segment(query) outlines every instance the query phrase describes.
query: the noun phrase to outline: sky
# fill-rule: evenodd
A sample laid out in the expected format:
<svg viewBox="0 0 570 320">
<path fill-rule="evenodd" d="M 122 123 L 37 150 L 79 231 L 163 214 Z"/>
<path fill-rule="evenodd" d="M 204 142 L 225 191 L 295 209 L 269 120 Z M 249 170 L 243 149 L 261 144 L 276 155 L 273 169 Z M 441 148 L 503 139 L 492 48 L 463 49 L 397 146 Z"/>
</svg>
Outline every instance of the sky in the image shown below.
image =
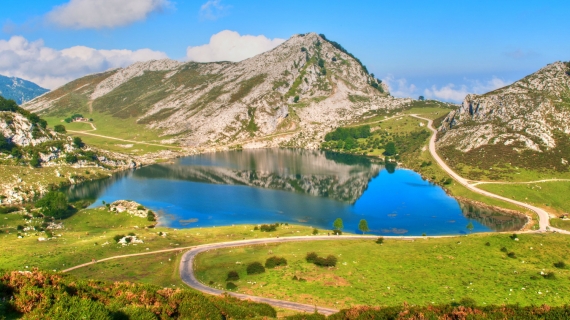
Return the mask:
<svg viewBox="0 0 570 320">
<path fill-rule="evenodd" d="M 21 77 L 52 89 L 85 75 L 128 65 L 138 61 L 168 58 L 183 61 L 239 61 L 271 49 L 295 34 L 310 32 L 322 33 L 340 44 L 360 59 L 374 75 L 386 82 L 393 96 L 418 98 L 421 94 L 427 98 L 460 103 L 467 93 L 483 93 L 509 84 L 553 62 L 570 60 L 570 3 L 566 0 L 502 0 L 426 1 L 414 0 L 387 1 L 381 0 L 369 1 L 227 0 L 20 0 L 3 2 L 0 12 L 0 75 Z"/>
</svg>

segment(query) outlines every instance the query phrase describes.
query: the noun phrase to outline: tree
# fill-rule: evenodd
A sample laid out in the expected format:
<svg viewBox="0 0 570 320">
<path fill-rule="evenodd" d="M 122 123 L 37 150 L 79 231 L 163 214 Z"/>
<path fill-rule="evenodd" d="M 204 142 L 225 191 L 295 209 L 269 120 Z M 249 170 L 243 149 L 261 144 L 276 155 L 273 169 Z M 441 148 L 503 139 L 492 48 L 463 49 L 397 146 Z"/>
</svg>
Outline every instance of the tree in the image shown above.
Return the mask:
<svg viewBox="0 0 570 320">
<path fill-rule="evenodd" d="M 370 231 L 368 225 L 367 221 L 365 219 L 361 219 L 359 223 L 358 228 L 363 234 L 366 232 Z"/>
<path fill-rule="evenodd" d="M 295 96 L 293 102 L 296 103 L 298 102 L 300 98 L 298 97 L 300 96 Z"/>
<path fill-rule="evenodd" d="M 81 138 L 79 137 L 74 137 L 73 139 L 73 143 L 77 148 L 81 148 L 85 145 L 84 144 Z"/>
<path fill-rule="evenodd" d="M 54 127 L 54 131 L 58 133 L 66 133 L 66 129 L 64 125 L 59 124 Z"/>
<path fill-rule="evenodd" d="M 425 97 L 423 96 L 419 96 L 418 100 L 421 101 L 425 101 Z"/>
<path fill-rule="evenodd" d="M 386 145 L 384 154 L 388 156 L 392 156 L 396 154 L 397 152 L 396 147 L 394 143 L 395 142 L 390 142 Z"/>
<path fill-rule="evenodd" d="M 57 191 L 53 191 L 48 193 L 42 198 L 35 203 L 36 207 L 41 207 L 41 211 L 43 215 L 52 217 L 57 218 L 63 218 L 66 214 L 68 210 L 68 202 L 65 194 L 61 192 Z"/>
<path fill-rule="evenodd" d="M 341 218 L 337 218 L 333 223 L 333 226 L 335 230 L 340 230 L 344 228 L 342 219 Z"/>
</svg>

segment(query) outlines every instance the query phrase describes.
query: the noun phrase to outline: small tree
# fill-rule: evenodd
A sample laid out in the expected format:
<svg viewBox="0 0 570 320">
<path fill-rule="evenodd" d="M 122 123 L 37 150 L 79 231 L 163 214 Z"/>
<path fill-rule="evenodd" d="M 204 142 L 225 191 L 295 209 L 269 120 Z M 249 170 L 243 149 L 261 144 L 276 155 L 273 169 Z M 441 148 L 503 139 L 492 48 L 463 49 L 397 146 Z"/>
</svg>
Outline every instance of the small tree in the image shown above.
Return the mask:
<svg viewBox="0 0 570 320">
<path fill-rule="evenodd" d="M 342 219 L 341 218 L 337 218 L 333 223 L 333 226 L 335 230 L 340 230 L 344 228 Z"/>
<path fill-rule="evenodd" d="M 62 133 L 62 134 L 66 133 L 66 129 L 64 125 L 59 124 L 54 127 L 54 131 L 58 133 Z"/>
<path fill-rule="evenodd" d="M 68 208 L 68 203 L 65 193 L 54 191 L 48 193 L 41 199 L 36 202 L 36 207 L 40 207 L 43 215 L 56 218 L 60 218 L 64 217 L 67 212 Z"/>
<path fill-rule="evenodd" d="M 253 262 L 248 265 L 246 270 L 248 275 L 258 274 L 266 272 L 265 271 L 265 267 L 259 262 Z"/>
<path fill-rule="evenodd" d="M 84 145 L 84 144 L 81 138 L 79 137 L 74 137 L 73 140 L 73 145 L 78 148 L 82 148 Z"/>
<path fill-rule="evenodd" d="M 314 228 L 312 232 L 313 235 L 318 235 L 319 232 L 318 229 Z"/>
<path fill-rule="evenodd" d="M 364 233 L 369 231 L 369 228 L 366 220 L 365 219 L 361 219 L 358 226 L 358 228 L 364 235 Z"/>
<path fill-rule="evenodd" d="M 421 101 L 425 101 L 425 97 L 423 96 L 419 96 L 418 100 Z"/>
<path fill-rule="evenodd" d="M 229 271 L 227 276 L 226 281 L 236 281 L 240 279 L 239 276 L 239 274 L 235 271 Z"/>
<path fill-rule="evenodd" d="M 150 221 L 156 221 L 155 214 L 154 215 L 153 211 L 149 210 L 147 212 L 147 220 Z"/>
<path fill-rule="evenodd" d="M 387 144 L 386 145 L 384 154 L 387 156 L 392 156 L 396 154 L 397 152 L 396 147 L 394 143 L 395 142 L 390 142 Z"/>
<path fill-rule="evenodd" d="M 293 102 L 296 103 L 299 101 L 300 97 L 299 96 L 295 96 Z"/>
</svg>

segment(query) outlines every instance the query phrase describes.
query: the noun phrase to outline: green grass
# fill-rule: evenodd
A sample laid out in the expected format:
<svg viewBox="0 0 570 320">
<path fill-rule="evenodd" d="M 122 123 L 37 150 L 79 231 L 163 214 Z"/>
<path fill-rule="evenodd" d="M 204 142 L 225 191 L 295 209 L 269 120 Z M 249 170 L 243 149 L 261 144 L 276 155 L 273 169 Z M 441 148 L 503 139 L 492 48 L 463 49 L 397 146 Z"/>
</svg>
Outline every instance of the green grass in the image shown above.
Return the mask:
<svg viewBox="0 0 570 320">
<path fill-rule="evenodd" d="M 38 237 L 45 237 L 45 233 L 33 231 L 26 233 L 22 239 L 17 238 L 17 225 L 26 225 L 22 213 L 0 214 L 0 265 L 5 269 L 23 270 L 35 267 L 46 270 L 60 270 L 96 259 L 125 254 L 190 246 L 198 244 L 265 237 L 300 235 L 311 235 L 312 228 L 304 226 L 281 226 L 276 232 L 268 233 L 253 230 L 252 225 L 189 229 L 182 229 L 178 230 L 160 227 L 146 229 L 151 223 L 144 218 L 132 217 L 125 213 L 115 213 L 96 208 L 92 209 L 81 210 L 69 218 L 63 220 L 64 230 L 54 230 L 54 235 L 62 234 L 48 241 L 38 242 Z M 131 232 L 135 233 L 145 244 L 122 246 L 115 243 L 113 237 L 119 234 L 125 235 Z M 146 272 L 149 266 L 143 263 L 142 272 Z M 159 236 L 158 232 L 165 232 L 167 236 Z M 153 262 L 147 261 L 149 257 L 142 257 L 141 261 Z M 117 260 L 108 263 L 125 263 Z M 85 269 L 81 269 L 76 274 L 80 275 Z M 127 275 L 126 279 L 135 280 Z"/>
<path fill-rule="evenodd" d="M 136 123 L 134 118 L 125 119 L 121 119 L 105 113 L 95 112 L 84 116 L 93 118 L 93 124 L 98 129 L 93 132 L 90 124 L 77 122 L 71 123 L 63 123 L 67 130 L 80 131 L 88 131 L 87 133 L 134 141 L 134 143 L 110 139 L 73 132 L 68 132 L 68 135 L 75 136 L 80 136 L 87 144 L 107 150 L 124 153 L 131 153 L 137 155 L 169 149 L 167 145 L 163 147 L 143 144 L 136 144 L 136 141 L 151 143 L 161 144 L 160 140 L 171 138 L 171 136 L 160 136 L 159 131 L 146 128 L 145 125 Z M 45 118 L 50 128 L 61 123 L 62 117 L 58 117 L 50 116 Z M 129 144 L 134 144 L 129 148 L 124 147 Z"/>
<path fill-rule="evenodd" d="M 550 222 L 552 226 L 557 228 L 570 231 L 570 220 L 566 219 L 552 218 L 554 219 L 550 219 Z"/>
<path fill-rule="evenodd" d="M 542 208 L 552 213 L 560 215 L 564 213 L 570 213 L 570 182 L 556 181 L 558 182 L 550 182 L 523 184 L 482 184 L 478 185 L 479 188 L 509 198 L 528 203 Z"/>
<path fill-rule="evenodd" d="M 570 271 L 566 269 L 556 269 L 552 263 L 566 259 L 570 247 L 566 236 L 557 234 L 537 235 L 519 235 L 520 241 L 514 241 L 504 234 L 487 235 L 410 241 L 386 240 L 382 246 L 371 241 L 305 242 L 215 250 L 199 255 L 196 262 L 197 277 L 204 283 L 214 282 L 214 286 L 223 285 L 228 271 L 235 270 L 240 274 L 240 280 L 235 282 L 240 292 L 274 298 L 338 308 L 344 308 L 356 305 L 371 305 L 398 306 L 405 302 L 412 305 L 424 305 L 450 303 L 469 296 L 480 305 L 503 304 L 540 305 L 562 305 L 567 303 L 566 297 L 570 294 Z M 256 261 L 263 262 L 272 255 L 286 257 L 289 266 L 268 270 L 262 275 L 248 276 L 245 271 L 247 263 Z M 332 254 L 338 257 L 337 268 L 321 268 L 304 261 L 305 254 L 312 251 L 324 256 Z M 541 272 L 555 272 L 556 280 L 543 279 Z M 501 251 L 502 246 L 516 254 L 516 258 L 511 258 Z M 292 280 L 293 276 L 304 278 L 306 282 Z M 236 266 L 236 260 L 243 264 Z"/>
</svg>

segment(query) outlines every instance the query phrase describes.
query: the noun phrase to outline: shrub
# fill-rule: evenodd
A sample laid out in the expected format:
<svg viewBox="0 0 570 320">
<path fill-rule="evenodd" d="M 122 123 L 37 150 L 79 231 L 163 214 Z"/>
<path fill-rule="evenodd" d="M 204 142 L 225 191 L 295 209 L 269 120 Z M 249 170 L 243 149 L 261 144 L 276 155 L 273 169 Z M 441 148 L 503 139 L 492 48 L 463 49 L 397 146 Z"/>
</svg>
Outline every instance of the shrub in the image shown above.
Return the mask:
<svg viewBox="0 0 570 320">
<path fill-rule="evenodd" d="M 78 148 L 82 148 L 84 145 L 84 144 L 81 138 L 79 137 L 74 137 L 73 140 L 73 145 Z"/>
<path fill-rule="evenodd" d="M 518 235 L 517 234 L 513 234 L 510 236 L 508 237 L 513 240 L 518 239 Z"/>
<path fill-rule="evenodd" d="M 229 290 L 235 290 L 237 287 L 237 285 L 232 282 L 228 282 L 226 285 L 226 289 Z"/>
<path fill-rule="evenodd" d="M 259 230 L 259 228 L 260 227 L 256 226 L 255 225 L 254 230 Z"/>
<path fill-rule="evenodd" d="M 115 235 L 113 238 L 116 243 L 118 243 L 121 239 L 125 237 L 125 235 Z"/>
<path fill-rule="evenodd" d="M 51 238 L 53 237 L 53 233 L 51 231 L 47 230 L 45 232 L 47 238 Z"/>
<path fill-rule="evenodd" d="M 246 270 L 248 275 L 251 275 L 263 273 L 265 272 L 265 267 L 259 262 L 253 262 L 248 265 Z"/>
<path fill-rule="evenodd" d="M 472 308 L 476 307 L 476 301 L 473 299 L 468 297 L 464 297 L 459 301 L 459 305 L 470 308 Z"/>
<path fill-rule="evenodd" d="M 506 255 L 511 258 L 516 258 L 516 254 L 514 252 L 510 252 Z"/>
<path fill-rule="evenodd" d="M 486 242 L 485 245 L 486 246 L 490 246 L 491 245 L 490 242 Z"/>
<path fill-rule="evenodd" d="M 137 210 L 145 210 L 145 207 L 141 205 L 138 205 L 137 208 Z"/>
<path fill-rule="evenodd" d="M 35 168 L 39 167 L 41 163 L 41 160 L 38 153 L 34 153 L 29 163 L 30 165 L 31 166 Z"/>
<path fill-rule="evenodd" d="M 319 257 L 315 260 L 314 264 L 318 266 L 325 267 L 332 267 L 336 266 L 337 260 L 336 256 L 330 255 L 325 258 Z"/>
<path fill-rule="evenodd" d="M 150 221 L 156 221 L 156 218 L 153 212 L 154 211 L 148 210 L 147 213 L 147 220 Z"/>
<path fill-rule="evenodd" d="M 318 257 L 317 253 L 313 252 L 309 252 L 308 254 L 307 252 L 306 258 L 305 258 L 307 262 L 313 263 Z"/>
<path fill-rule="evenodd" d="M 277 223 L 275 224 L 265 224 L 261 225 L 260 230 L 264 232 L 270 232 L 275 231 L 277 230 L 277 226 L 279 226 L 279 224 Z"/>
<path fill-rule="evenodd" d="M 64 193 L 56 191 L 53 191 L 48 193 L 42 198 L 35 203 L 35 206 L 41 208 L 41 212 L 44 216 L 48 216 L 56 218 L 63 218 L 67 214 L 68 210 L 68 202 L 66 197 Z"/>
<path fill-rule="evenodd" d="M 131 232 L 127 235 L 130 236 L 136 236 L 136 234 L 132 232 Z"/>
<path fill-rule="evenodd" d="M 283 266 L 287 265 L 287 261 L 285 258 L 281 257 L 271 256 L 273 257 L 268 258 L 265 263 L 265 268 L 269 268 L 270 269 L 274 268 L 278 266 Z"/>
<path fill-rule="evenodd" d="M 125 242 L 126 244 L 130 243 L 132 239 L 129 237 L 125 237 Z"/>
<path fill-rule="evenodd" d="M 292 278 L 292 280 L 297 281 L 298 279 L 296 275 L 295 274 Z"/>
<path fill-rule="evenodd" d="M 334 235 L 342 235 L 342 231 L 340 230 L 334 230 L 332 231 Z"/>
<path fill-rule="evenodd" d="M 8 206 L 0 206 L 0 214 L 6 214 L 18 211 L 19 210 L 18 207 Z"/>
<path fill-rule="evenodd" d="M 299 101 L 300 97 L 299 96 L 295 96 L 293 102 L 296 103 Z"/>
<path fill-rule="evenodd" d="M 68 163 L 76 163 L 78 160 L 76 155 L 71 153 L 67 153 L 65 157 L 65 162 Z"/>
<path fill-rule="evenodd" d="M 507 252 L 508 251 L 506 247 L 503 247 L 499 250 L 502 252 Z"/>
<path fill-rule="evenodd" d="M 240 279 L 239 276 L 239 274 L 235 271 L 229 271 L 227 276 L 226 281 L 236 281 Z"/>
<path fill-rule="evenodd" d="M 23 231 L 24 230 L 24 226 L 22 225 L 18 225 L 16 229 L 19 231 Z"/>
<path fill-rule="evenodd" d="M 313 235 L 318 235 L 319 232 L 318 229 L 314 228 L 312 232 Z"/>
<path fill-rule="evenodd" d="M 565 262 L 561 261 L 557 262 L 555 262 L 554 265 L 556 268 L 562 269 L 566 267 L 566 266 Z"/>
<path fill-rule="evenodd" d="M 59 124 L 54 127 L 54 131 L 58 133 L 66 133 L 66 129 L 64 125 Z"/>
</svg>

